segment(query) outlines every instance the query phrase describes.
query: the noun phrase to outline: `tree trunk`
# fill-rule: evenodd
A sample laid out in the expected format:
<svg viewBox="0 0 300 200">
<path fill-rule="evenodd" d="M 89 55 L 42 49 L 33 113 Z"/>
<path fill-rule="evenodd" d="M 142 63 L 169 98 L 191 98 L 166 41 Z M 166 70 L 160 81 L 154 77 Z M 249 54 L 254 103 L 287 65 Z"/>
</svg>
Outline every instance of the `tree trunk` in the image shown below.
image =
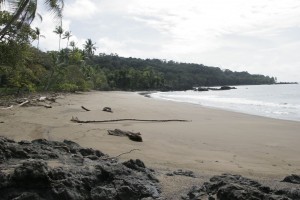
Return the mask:
<svg viewBox="0 0 300 200">
<path fill-rule="evenodd" d="M 29 3 L 31 1 L 29 0 L 25 0 L 20 6 L 17 11 L 13 16 L 12 18 L 0 32 L 0 40 L 4 38 L 5 35 L 13 23 L 18 20 L 20 16 Z"/>
</svg>

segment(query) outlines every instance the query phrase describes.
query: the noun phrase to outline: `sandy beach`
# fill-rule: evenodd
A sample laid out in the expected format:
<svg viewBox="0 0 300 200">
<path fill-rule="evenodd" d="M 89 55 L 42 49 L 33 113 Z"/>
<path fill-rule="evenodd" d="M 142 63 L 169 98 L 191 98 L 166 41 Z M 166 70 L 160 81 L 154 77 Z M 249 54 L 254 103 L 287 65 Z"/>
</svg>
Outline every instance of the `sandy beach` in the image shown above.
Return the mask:
<svg viewBox="0 0 300 200">
<path fill-rule="evenodd" d="M 202 107 L 197 105 L 152 99 L 132 92 L 86 92 L 88 93 L 67 95 L 58 99 L 50 110 L 43 107 L 28 107 L 14 108 L 10 110 L 0 110 L 0 135 L 19 141 L 42 138 L 61 141 L 65 139 L 72 140 L 83 146 L 98 149 L 113 156 L 135 149 L 140 149 L 121 156 L 120 160 L 126 160 L 132 158 L 138 158 L 144 161 L 147 166 L 161 172 L 160 178 L 165 193 L 170 193 L 179 188 L 183 190 L 194 183 L 188 177 L 167 177 L 162 174 L 178 169 L 193 170 L 199 177 L 203 176 L 203 180 L 212 175 L 224 173 L 230 173 L 239 174 L 264 181 L 275 179 L 279 180 L 287 175 L 300 173 L 300 122 L 279 120 L 226 111 Z M 127 118 L 146 119 L 176 119 L 189 120 L 189 122 L 134 122 L 130 121 L 103 123 L 77 124 L 69 120 L 73 117 L 77 117 L 81 120 L 103 120 Z M 134 132 L 141 132 L 143 139 L 142 143 L 132 141 L 125 137 L 109 136 L 107 130 L 116 128 Z M 103 112 L 102 108 L 106 106 L 111 107 L 114 113 Z M 91 110 L 90 112 L 83 111 L 80 106 L 84 106 Z M 172 187 L 177 184 L 177 188 Z"/>
</svg>

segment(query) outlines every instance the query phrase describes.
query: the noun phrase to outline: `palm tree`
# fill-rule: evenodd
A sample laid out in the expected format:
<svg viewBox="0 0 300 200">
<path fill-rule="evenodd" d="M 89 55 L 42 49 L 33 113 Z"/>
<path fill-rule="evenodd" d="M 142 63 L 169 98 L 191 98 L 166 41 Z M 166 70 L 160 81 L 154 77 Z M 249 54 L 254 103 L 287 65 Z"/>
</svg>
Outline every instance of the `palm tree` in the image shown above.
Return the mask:
<svg viewBox="0 0 300 200">
<path fill-rule="evenodd" d="M 61 36 L 62 35 L 64 31 L 61 26 L 57 26 L 53 32 L 59 35 L 59 50 L 60 50 Z"/>
<path fill-rule="evenodd" d="M 41 35 L 40 30 L 37 26 L 35 29 L 35 33 L 37 37 L 37 50 L 39 47 L 39 43 L 40 37 L 46 38 L 45 37 L 44 35 Z"/>
<path fill-rule="evenodd" d="M 0 39 L 2 39 L 7 33 L 14 22 L 19 21 L 20 25 L 20 29 L 24 23 L 30 24 L 34 19 L 36 16 L 42 17 L 36 12 L 37 10 L 37 6 L 38 0 L 0 0 L 0 7 L 1 9 L 5 2 L 8 2 L 8 9 L 13 12 L 12 17 L 10 20 L 0 32 Z M 62 12 L 64 5 L 64 0 L 44 0 L 44 3 L 49 10 L 56 14 L 56 15 L 60 20 L 62 17 Z"/>
<path fill-rule="evenodd" d="M 93 43 L 91 39 L 88 39 L 85 43 L 84 45 L 85 51 L 86 52 L 88 56 L 90 56 L 94 55 L 94 53 L 96 49 L 95 44 L 97 43 Z"/>
<path fill-rule="evenodd" d="M 68 47 L 70 37 L 72 37 L 71 31 L 66 31 L 64 34 L 64 35 L 63 39 L 67 39 L 67 49 Z"/>
<path fill-rule="evenodd" d="M 75 42 L 73 41 L 71 41 L 70 43 L 70 47 L 71 45 L 73 52 L 76 46 Z"/>
</svg>

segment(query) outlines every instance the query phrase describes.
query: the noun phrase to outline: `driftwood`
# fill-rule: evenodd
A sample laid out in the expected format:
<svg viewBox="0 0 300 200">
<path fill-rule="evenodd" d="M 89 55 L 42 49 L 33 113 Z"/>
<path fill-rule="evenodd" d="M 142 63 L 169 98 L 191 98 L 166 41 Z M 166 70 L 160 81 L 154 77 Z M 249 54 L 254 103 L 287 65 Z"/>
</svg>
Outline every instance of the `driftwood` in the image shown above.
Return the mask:
<svg viewBox="0 0 300 200">
<path fill-rule="evenodd" d="M 76 117 L 72 117 L 71 121 L 73 122 L 80 123 L 100 123 L 113 122 L 126 121 L 130 121 L 147 122 L 191 122 L 188 120 L 173 119 L 165 120 L 155 120 L 149 119 L 151 120 L 147 119 L 121 119 L 105 120 L 89 120 L 83 121 L 85 120 L 80 120 Z"/>
<path fill-rule="evenodd" d="M 32 97 L 17 99 L 13 100 L 12 105 L 8 107 L 2 108 L 0 108 L 2 110 L 7 110 L 11 109 L 15 106 L 16 107 L 21 107 L 26 105 L 33 106 L 42 106 L 46 108 L 52 108 L 51 103 L 55 102 L 57 97 L 59 96 L 49 96 L 51 97 L 45 96 L 42 96 L 38 97 Z"/>
<path fill-rule="evenodd" d="M 117 158 L 125 154 L 128 154 L 134 151 L 140 151 L 140 149 L 133 149 L 127 152 L 123 153 L 122 153 L 117 156 L 116 156 L 112 158 Z"/>
<path fill-rule="evenodd" d="M 38 99 L 36 100 L 40 101 L 44 101 L 48 98 L 47 97 L 43 97 L 45 96 L 41 97 Z"/>
<path fill-rule="evenodd" d="M 109 112 L 113 113 L 111 112 L 113 112 L 111 108 L 109 107 L 104 107 L 102 111 Z"/>
<path fill-rule="evenodd" d="M 116 130 L 108 130 L 108 134 L 110 135 L 119 136 L 124 137 L 122 136 L 127 136 L 130 140 L 138 142 L 142 142 L 143 141 L 140 133 L 138 132 L 139 133 L 135 133 L 128 131 L 123 131 L 119 129 L 114 129 Z"/>
<path fill-rule="evenodd" d="M 20 107 L 29 103 L 29 100 L 27 100 L 23 102 L 17 105 Z"/>
<path fill-rule="evenodd" d="M 52 108 L 52 106 L 48 104 L 42 105 L 46 108 Z"/>
<path fill-rule="evenodd" d="M 102 160 L 114 160 L 118 158 L 123 155 L 128 154 L 134 151 L 142 151 L 139 149 L 133 149 L 127 152 L 125 152 L 113 157 L 110 157 L 102 158 Z"/>
<path fill-rule="evenodd" d="M 11 106 L 3 108 L 0 109 L 4 110 L 8 110 L 13 108 L 13 105 L 11 105 Z"/>
<path fill-rule="evenodd" d="M 86 111 L 91 111 L 83 106 L 81 106 L 82 109 Z"/>
</svg>

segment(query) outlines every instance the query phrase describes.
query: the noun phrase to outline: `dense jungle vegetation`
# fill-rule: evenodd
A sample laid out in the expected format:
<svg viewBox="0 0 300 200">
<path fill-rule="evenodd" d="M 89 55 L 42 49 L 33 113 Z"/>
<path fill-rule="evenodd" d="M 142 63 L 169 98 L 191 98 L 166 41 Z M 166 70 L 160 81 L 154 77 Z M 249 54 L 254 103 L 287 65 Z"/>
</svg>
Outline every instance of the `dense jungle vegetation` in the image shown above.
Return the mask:
<svg viewBox="0 0 300 200">
<path fill-rule="evenodd" d="M 87 39 L 82 48 L 76 46 L 74 41 L 69 41 L 72 37 L 71 31 L 64 31 L 61 26 L 54 27 L 54 31 L 58 36 L 59 49 L 56 51 L 43 52 L 39 50 L 39 46 L 40 40 L 43 36 L 38 27 L 34 28 L 30 26 L 31 19 L 28 13 L 33 12 L 29 7 L 25 7 L 22 14 L 16 17 L 16 13 L 12 13 L 4 10 L 0 11 L 0 93 L 13 93 L 43 91 L 86 91 L 91 89 L 100 90 L 181 90 L 192 89 L 193 86 L 200 86 L 266 84 L 271 84 L 275 83 L 275 78 L 261 75 L 252 75 L 247 72 L 234 72 L 227 69 L 223 70 L 217 67 L 210 67 L 200 64 L 184 63 L 155 59 L 149 59 L 127 58 L 121 57 L 116 54 L 106 54 L 102 53 L 95 55 L 96 47 L 91 39 Z M 61 39 L 67 40 L 67 47 L 61 49 L 60 45 Z M 32 44 L 33 40 L 38 44 L 35 48 Z M 60 10 L 58 10 L 58 15 L 61 15 Z"/>
</svg>

